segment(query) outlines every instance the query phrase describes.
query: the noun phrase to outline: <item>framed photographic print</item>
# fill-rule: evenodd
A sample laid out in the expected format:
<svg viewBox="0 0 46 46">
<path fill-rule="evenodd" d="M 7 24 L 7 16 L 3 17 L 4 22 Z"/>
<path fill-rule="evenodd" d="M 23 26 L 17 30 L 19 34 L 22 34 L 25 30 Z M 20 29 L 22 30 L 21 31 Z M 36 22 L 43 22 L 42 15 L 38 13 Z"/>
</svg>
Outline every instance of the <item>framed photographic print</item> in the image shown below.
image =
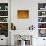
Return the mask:
<svg viewBox="0 0 46 46">
<path fill-rule="evenodd" d="M 46 29 L 39 29 L 39 37 L 46 37 Z"/>
<path fill-rule="evenodd" d="M 0 35 L 5 35 L 5 37 L 8 37 L 8 23 L 0 23 Z"/>
<path fill-rule="evenodd" d="M 17 10 L 17 18 L 20 19 L 28 19 L 29 17 L 29 10 Z"/>
</svg>

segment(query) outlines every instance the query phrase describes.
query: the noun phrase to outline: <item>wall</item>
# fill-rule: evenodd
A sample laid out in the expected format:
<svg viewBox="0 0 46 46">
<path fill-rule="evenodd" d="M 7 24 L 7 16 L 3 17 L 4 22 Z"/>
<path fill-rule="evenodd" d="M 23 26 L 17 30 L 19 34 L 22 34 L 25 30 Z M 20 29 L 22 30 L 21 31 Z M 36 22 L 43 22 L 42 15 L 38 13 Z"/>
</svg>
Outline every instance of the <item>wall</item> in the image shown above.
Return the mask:
<svg viewBox="0 0 46 46">
<path fill-rule="evenodd" d="M 33 25 L 32 24 L 36 25 L 35 22 L 37 23 L 36 20 L 37 22 L 37 15 L 36 17 L 37 13 L 37 2 L 32 1 L 28 0 L 25 1 L 19 0 L 20 1 L 16 0 L 12 0 L 11 3 L 11 17 L 12 15 L 11 19 L 12 21 L 10 22 L 14 23 L 15 27 L 16 25 L 17 30 L 28 30 L 29 26 Z M 29 19 L 17 19 L 17 10 L 25 10 L 23 9 L 28 10 L 29 10 Z M 36 19 L 34 19 L 35 17 Z M 33 4 L 34 4 L 34 5 L 33 6 Z"/>
<path fill-rule="evenodd" d="M 38 39 L 38 29 L 37 31 L 38 25 L 38 17 L 37 19 L 38 15 L 38 3 L 46 3 L 46 0 L 11 0 L 11 22 L 15 24 L 13 25 L 15 25 L 17 29 L 16 32 L 20 32 L 21 34 L 21 32 L 17 30 L 21 30 L 23 32 L 22 30 L 25 30 L 23 31 L 28 30 L 29 26 L 33 24 L 35 26 L 35 30 L 33 30 L 33 39 L 32 37 L 33 42 L 33 46 L 40 46 L 44 46 L 43 40 L 44 39 L 39 37 Z M 17 18 L 17 10 L 21 10 L 19 9 L 26 9 L 30 11 L 29 14 L 30 18 L 29 16 L 29 19 L 22 20 L 18 19 Z M 37 36 L 37 37 L 36 38 L 36 36 Z M 41 44 L 42 44 L 43 45 L 41 45 Z"/>
</svg>

